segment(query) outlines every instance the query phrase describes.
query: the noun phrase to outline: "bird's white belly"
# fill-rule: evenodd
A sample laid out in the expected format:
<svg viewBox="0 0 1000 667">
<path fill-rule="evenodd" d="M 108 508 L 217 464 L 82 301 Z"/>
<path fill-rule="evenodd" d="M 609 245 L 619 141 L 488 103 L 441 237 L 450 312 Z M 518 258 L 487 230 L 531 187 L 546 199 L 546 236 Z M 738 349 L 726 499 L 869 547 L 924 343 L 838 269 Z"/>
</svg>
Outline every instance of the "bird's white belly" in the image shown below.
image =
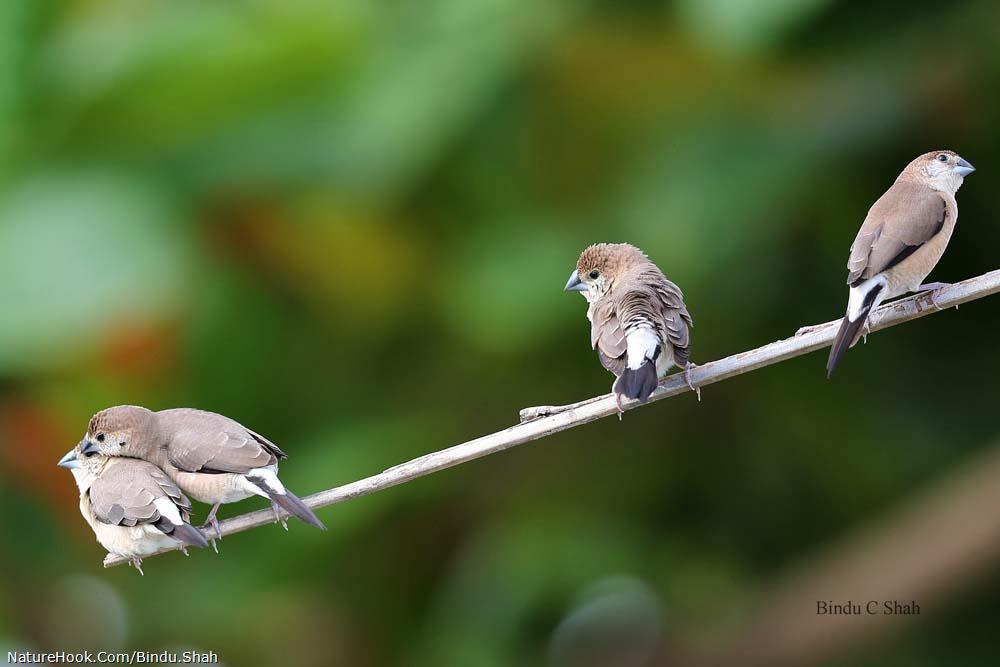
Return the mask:
<svg viewBox="0 0 1000 667">
<path fill-rule="evenodd" d="M 176 547 L 177 541 L 150 525 L 140 525 L 131 527 L 107 524 L 95 520 L 93 527 L 98 542 L 110 553 L 131 559 L 136 557 L 141 558 L 147 556 L 163 549 Z"/>
<path fill-rule="evenodd" d="M 171 476 L 185 494 L 201 502 L 209 504 L 236 502 L 258 494 L 258 489 L 242 475 L 231 473 L 212 474 L 177 471 L 172 471 Z"/>
</svg>

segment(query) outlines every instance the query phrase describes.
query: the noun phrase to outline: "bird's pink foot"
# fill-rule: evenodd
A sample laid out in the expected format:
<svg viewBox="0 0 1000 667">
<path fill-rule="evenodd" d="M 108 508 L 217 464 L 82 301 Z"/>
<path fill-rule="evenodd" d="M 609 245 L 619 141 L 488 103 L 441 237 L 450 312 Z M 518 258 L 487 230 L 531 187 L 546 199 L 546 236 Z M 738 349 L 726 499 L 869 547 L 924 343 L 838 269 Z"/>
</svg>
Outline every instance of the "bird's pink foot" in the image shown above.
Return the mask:
<svg viewBox="0 0 1000 667">
<path fill-rule="evenodd" d="M 938 295 L 938 291 L 943 288 L 951 286 L 949 283 L 937 282 L 920 285 L 917 289 L 917 292 L 930 292 L 929 297 L 929 301 L 936 311 L 942 310 L 936 299 Z M 919 299 L 917 303 L 919 311 Z"/>
<path fill-rule="evenodd" d="M 208 538 L 216 554 L 218 554 L 217 540 L 221 541 L 222 537 L 221 527 L 220 526 L 216 514 L 222 503 L 216 503 L 211 509 L 205 522 L 201 527 L 202 528 L 210 527 L 214 530 L 215 536 Z"/>
<path fill-rule="evenodd" d="M 284 530 L 288 530 L 287 520 L 280 514 L 279 507 L 276 503 L 272 501 L 272 510 L 274 514 L 275 518 L 275 523 L 280 523 L 284 529 Z"/>
<path fill-rule="evenodd" d="M 874 327 L 878 326 L 882 319 L 883 315 L 882 311 L 878 310 L 870 313 L 866 318 L 863 327 L 863 331 L 862 338 L 863 344 L 867 344 L 867 336 L 871 334 Z"/>
<path fill-rule="evenodd" d="M 684 379 L 687 385 L 692 391 L 696 393 L 698 401 L 701 402 L 701 389 L 693 384 L 690 378 L 690 371 L 698 366 L 690 361 L 686 365 L 683 373 L 684 375 Z"/>
</svg>

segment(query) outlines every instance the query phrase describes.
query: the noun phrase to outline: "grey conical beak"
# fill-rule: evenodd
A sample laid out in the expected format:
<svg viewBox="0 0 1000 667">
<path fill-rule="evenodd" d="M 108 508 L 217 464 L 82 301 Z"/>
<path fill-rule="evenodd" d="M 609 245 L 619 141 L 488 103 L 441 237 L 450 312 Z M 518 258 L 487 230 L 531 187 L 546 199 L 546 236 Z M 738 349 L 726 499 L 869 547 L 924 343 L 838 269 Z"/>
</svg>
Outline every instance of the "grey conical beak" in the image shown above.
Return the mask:
<svg viewBox="0 0 1000 667">
<path fill-rule="evenodd" d="M 72 469 L 80 467 L 80 463 L 77 459 L 77 454 L 75 448 L 61 458 L 57 464 L 59 467 L 63 467 L 68 469 Z"/>
<path fill-rule="evenodd" d="M 953 172 L 962 177 L 966 176 L 971 173 L 975 171 L 973 165 L 964 159 L 960 158 L 958 162 L 954 168 L 953 167 Z"/>
<path fill-rule="evenodd" d="M 587 287 L 580 279 L 577 271 L 575 269 L 571 274 L 564 288 L 564 291 L 575 291 L 582 292 L 587 291 Z"/>
</svg>

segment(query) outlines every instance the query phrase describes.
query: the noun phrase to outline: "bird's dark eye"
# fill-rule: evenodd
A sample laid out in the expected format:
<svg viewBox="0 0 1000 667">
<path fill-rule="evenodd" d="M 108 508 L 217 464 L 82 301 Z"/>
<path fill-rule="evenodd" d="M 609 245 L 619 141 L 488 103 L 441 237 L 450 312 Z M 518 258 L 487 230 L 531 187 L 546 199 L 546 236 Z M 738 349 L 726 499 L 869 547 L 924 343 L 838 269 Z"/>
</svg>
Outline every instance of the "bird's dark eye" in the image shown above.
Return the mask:
<svg viewBox="0 0 1000 667">
<path fill-rule="evenodd" d="M 121 447 L 123 447 L 127 444 L 123 441 L 119 443 L 120 448 Z"/>
<path fill-rule="evenodd" d="M 103 433 L 97 435 L 96 440 L 99 442 L 104 442 L 105 438 L 105 436 Z"/>
<path fill-rule="evenodd" d="M 947 162 L 948 158 L 946 154 L 940 154 L 937 159 L 941 162 Z"/>
<path fill-rule="evenodd" d="M 597 279 L 600 275 L 598 270 L 594 270 L 589 273 L 589 277 L 592 279 Z"/>
</svg>

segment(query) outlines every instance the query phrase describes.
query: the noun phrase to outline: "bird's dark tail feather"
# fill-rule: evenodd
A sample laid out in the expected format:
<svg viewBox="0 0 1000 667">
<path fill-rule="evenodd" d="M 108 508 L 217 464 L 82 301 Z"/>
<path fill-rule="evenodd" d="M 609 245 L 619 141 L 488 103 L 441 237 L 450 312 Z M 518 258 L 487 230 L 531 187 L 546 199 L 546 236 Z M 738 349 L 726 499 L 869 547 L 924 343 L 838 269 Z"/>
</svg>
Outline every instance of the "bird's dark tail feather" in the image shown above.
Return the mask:
<svg viewBox="0 0 1000 667">
<path fill-rule="evenodd" d="M 831 349 L 826 369 L 828 380 L 832 377 L 833 372 L 848 349 L 854 345 L 860 337 L 862 328 L 869 316 L 871 309 L 883 287 L 882 285 L 877 285 L 864 297 L 858 318 L 852 321 L 845 314 Z"/>
<path fill-rule="evenodd" d="M 613 391 L 632 399 L 638 399 L 640 403 L 645 403 L 658 385 L 658 381 L 655 360 L 647 360 L 639 369 L 633 370 L 626 367 L 622 375 L 617 378 L 613 386 Z"/>
<path fill-rule="evenodd" d="M 322 522 L 302 500 L 289 491 L 284 494 L 275 493 L 269 491 L 269 495 L 271 499 L 284 509 L 304 522 L 325 530 L 326 528 Z"/>
<path fill-rule="evenodd" d="M 207 547 L 208 543 L 203 533 L 199 530 L 188 524 L 183 524 L 179 526 L 172 524 L 164 518 L 162 518 L 154 524 L 161 531 L 190 546 L 201 548 Z"/>
<path fill-rule="evenodd" d="M 284 495 L 268 485 L 264 479 L 256 477 L 247 476 L 246 479 L 257 486 L 267 494 L 268 498 L 291 514 L 304 522 L 315 526 L 326 531 L 325 526 L 305 503 L 291 492 L 286 489 Z"/>
</svg>

